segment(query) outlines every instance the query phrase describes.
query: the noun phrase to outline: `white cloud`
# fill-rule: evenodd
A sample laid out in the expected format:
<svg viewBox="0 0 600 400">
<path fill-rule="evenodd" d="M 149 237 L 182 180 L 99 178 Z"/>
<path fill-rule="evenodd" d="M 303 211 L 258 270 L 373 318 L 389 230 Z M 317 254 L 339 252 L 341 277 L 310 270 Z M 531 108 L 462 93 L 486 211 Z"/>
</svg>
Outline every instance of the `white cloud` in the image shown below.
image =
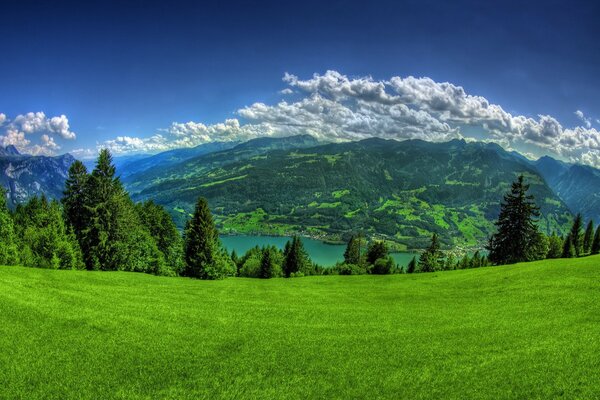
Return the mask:
<svg viewBox="0 0 600 400">
<path fill-rule="evenodd" d="M 589 129 L 592 125 L 591 118 L 585 117 L 584 113 L 582 111 L 578 110 L 575 113 L 576 116 L 581 120 L 585 127 Z"/>
<path fill-rule="evenodd" d="M 294 91 L 293 90 L 289 88 L 286 88 L 278 92 L 281 94 L 284 95 L 289 95 L 294 93 Z"/>
<path fill-rule="evenodd" d="M 9 120 L 5 114 L 0 114 L 0 144 L 5 146 L 11 144 L 17 147 L 19 151 L 26 153 L 34 154 L 53 155 L 62 147 L 54 141 L 56 136 L 66 140 L 75 140 L 76 134 L 70 130 L 69 121 L 65 115 L 48 118 L 44 112 L 30 112 L 28 113 L 16 116 L 13 120 Z M 38 139 L 36 144 L 33 142 L 34 136 Z"/>
<path fill-rule="evenodd" d="M 447 82 L 438 82 L 426 77 L 392 77 L 387 80 L 376 80 L 371 77 L 349 77 L 333 70 L 303 80 L 287 72 L 282 79 L 289 87 L 279 93 L 295 93 L 299 97 L 292 101 L 281 101 L 275 104 L 255 103 L 237 110 L 238 117 L 218 124 L 206 125 L 200 122 L 175 123 L 147 138 L 121 136 L 99 145 L 108 147 L 116 153 L 137 152 L 156 152 L 179 147 L 191 147 L 213 141 L 240 141 L 263 136 L 284 136 L 307 133 L 328 141 L 356 140 L 375 136 L 402 140 L 412 138 L 434 141 L 445 141 L 459 136 L 498 143 L 505 147 L 536 153 L 552 153 L 563 158 L 600 166 L 600 160 L 596 160 L 593 155 L 600 151 L 600 133 L 591 126 L 591 120 L 580 111 L 575 112 L 584 125 L 566 128 L 555 118 L 548 115 L 528 116 L 512 114 L 483 97 L 467 93 L 463 87 Z"/>
</svg>

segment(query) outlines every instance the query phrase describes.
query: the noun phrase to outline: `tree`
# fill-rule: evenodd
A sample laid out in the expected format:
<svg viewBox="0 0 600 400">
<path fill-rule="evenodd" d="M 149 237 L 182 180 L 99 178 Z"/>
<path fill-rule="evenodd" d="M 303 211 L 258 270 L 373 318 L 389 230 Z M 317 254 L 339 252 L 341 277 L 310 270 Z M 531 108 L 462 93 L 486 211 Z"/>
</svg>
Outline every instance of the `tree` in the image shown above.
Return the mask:
<svg viewBox="0 0 600 400">
<path fill-rule="evenodd" d="M 7 207 L 6 198 L 6 192 L 3 187 L 0 187 L 0 265 L 6 265 L 17 264 L 19 261 L 17 245 L 17 239 L 15 233 L 13 220 Z"/>
<path fill-rule="evenodd" d="M 286 242 L 283 254 L 284 259 L 283 262 L 283 272 L 285 277 L 289 277 L 293 274 L 300 272 L 307 274 L 310 268 L 311 262 L 301 240 L 298 236 L 294 236 L 291 241 Z"/>
<path fill-rule="evenodd" d="M 361 234 L 356 235 L 352 235 L 347 245 L 346 249 L 344 253 L 344 263 L 349 264 L 358 265 L 362 265 L 363 261 L 362 246 L 363 238 Z"/>
<path fill-rule="evenodd" d="M 585 231 L 584 237 L 583 240 L 583 254 L 590 254 L 594 237 L 594 227 L 593 222 L 594 221 L 590 220 Z"/>
<path fill-rule="evenodd" d="M 548 237 L 548 250 L 546 258 L 550 259 L 561 258 L 563 251 L 563 239 L 554 232 L 551 236 Z"/>
<path fill-rule="evenodd" d="M 80 241 L 82 234 L 87 222 L 85 213 L 86 195 L 86 184 L 88 177 L 88 172 L 84 164 L 77 159 L 69 168 L 68 175 L 63 193 L 63 197 L 61 201 L 63 205 L 64 215 L 67 222 L 72 227 L 75 234 Z"/>
<path fill-rule="evenodd" d="M 430 245 L 421 255 L 419 259 L 419 272 L 433 272 L 442 269 L 444 264 L 443 255 L 441 251 L 440 252 L 440 247 L 438 235 L 435 232 L 432 236 Z"/>
<path fill-rule="evenodd" d="M 416 256 L 413 256 L 412 260 L 408 263 L 406 271 L 408 273 L 414 273 L 416 269 L 417 265 L 417 263 Z"/>
<path fill-rule="evenodd" d="M 577 257 L 581 256 L 583 253 L 583 249 L 582 226 L 583 226 L 581 214 L 577 214 L 574 220 L 569 236 L 574 249 L 574 256 Z"/>
<path fill-rule="evenodd" d="M 161 206 L 150 200 L 143 203 L 136 204 L 136 210 L 142 224 L 147 228 L 149 232 L 163 256 L 166 264 L 166 268 L 176 275 L 181 273 L 183 269 L 183 241 L 176 226 L 168 212 Z"/>
<path fill-rule="evenodd" d="M 385 259 L 389 256 L 389 251 L 387 246 L 385 242 L 381 241 L 374 241 L 369 244 L 366 256 L 366 260 L 368 264 L 373 265 L 379 259 Z"/>
<path fill-rule="evenodd" d="M 269 246 L 263 249 L 260 267 L 258 278 L 267 279 L 278 276 L 277 272 L 277 268 L 275 262 L 273 258 L 273 251 Z"/>
<path fill-rule="evenodd" d="M 591 254 L 599 254 L 600 252 L 600 226 L 597 227 L 592 244 L 591 250 Z"/>
<path fill-rule="evenodd" d="M 81 235 L 80 243 L 88 269 L 121 270 L 159 274 L 173 274 L 166 268 L 163 254 L 159 251 L 155 241 L 149 231 L 141 222 L 133 203 L 115 173 L 115 169 L 109 150 L 103 149 L 99 154 L 95 168 L 85 181 L 84 194 L 85 203 L 84 208 L 85 223 Z"/>
<path fill-rule="evenodd" d="M 392 273 L 392 272 L 395 267 L 395 263 L 390 255 L 384 257 L 380 257 L 376 259 L 370 271 L 372 274 L 376 274 L 383 275 Z"/>
<path fill-rule="evenodd" d="M 505 195 L 501 207 L 498 219 L 495 223 L 497 231 L 490 239 L 488 244 L 489 260 L 496 265 L 515 263 L 535 259 L 535 255 L 532 251 L 534 242 L 539 240 L 538 230 L 535 218 L 539 216 L 539 209 L 535 204 L 533 196 L 526 194 L 530 187 L 524 183 L 523 175 L 521 175 L 512 184 L 510 192 Z"/>
<path fill-rule="evenodd" d="M 41 198 L 35 197 L 31 198 L 26 204 L 17 206 L 14 217 L 16 230 L 20 245 L 23 265 L 33 267 L 60 269 L 78 269 L 83 268 L 83 257 L 78 243 L 74 234 L 67 226 L 63 217 L 63 211 L 57 201 L 49 202 L 43 194 Z"/>
<path fill-rule="evenodd" d="M 186 224 L 184 253 L 185 261 L 184 275 L 191 277 L 202 279 L 220 279 L 235 274 L 235 267 L 229 256 L 221 246 L 217 231 L 210 212 L 207 201 L 203 198 L 199 198 L 197 202 L 193 216 Z"/>
<path fill-rule="evenodd" d="M 564 241 L 563 246 L 562 258 L 572 258 L 576 256 L 576 253 L 571 236 L 569 234 Z"/>
</svg>

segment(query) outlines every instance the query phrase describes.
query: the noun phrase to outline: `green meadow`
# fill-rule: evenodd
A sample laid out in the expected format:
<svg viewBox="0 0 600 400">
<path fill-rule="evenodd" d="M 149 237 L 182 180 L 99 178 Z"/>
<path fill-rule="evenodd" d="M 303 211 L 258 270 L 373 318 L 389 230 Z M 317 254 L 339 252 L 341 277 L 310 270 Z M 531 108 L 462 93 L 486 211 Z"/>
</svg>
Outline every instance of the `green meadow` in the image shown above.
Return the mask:
<svg viewBox="0 0 600 400">
<path fill-rule="evenodd" d="M 0 398 L 33 399 L 259 399 L 353 398 L 426 399 L 591 399 L 600 397 L 600 255 L 578 259 L 549 260 L 517 265 L 411 275 L 316 276 L 303 278 L 267 280 L 232 278 L 216 282 L 121 272 L 96 272 L 0 267 Z"/>
</svg>

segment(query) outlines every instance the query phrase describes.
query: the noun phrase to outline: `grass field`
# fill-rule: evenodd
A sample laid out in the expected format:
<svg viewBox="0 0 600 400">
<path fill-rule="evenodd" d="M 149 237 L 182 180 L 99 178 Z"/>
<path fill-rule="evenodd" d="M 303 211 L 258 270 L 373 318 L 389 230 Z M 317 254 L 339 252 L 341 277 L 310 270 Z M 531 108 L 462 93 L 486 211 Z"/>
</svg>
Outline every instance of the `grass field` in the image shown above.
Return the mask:
<svg viewBox="0 0 600 400">
<path fill-rule="evenodd" d="M 494 268 L 399 276 L 335 276 L 264 280 L 232 278 L 214 282 L 126 273 L 63 271 L 0 267 L 0 398 L 57 399 L 251 398 L 464 399 L 600 398 L 600 256 L 582 259 L 550 261 Z"/>
</svg>

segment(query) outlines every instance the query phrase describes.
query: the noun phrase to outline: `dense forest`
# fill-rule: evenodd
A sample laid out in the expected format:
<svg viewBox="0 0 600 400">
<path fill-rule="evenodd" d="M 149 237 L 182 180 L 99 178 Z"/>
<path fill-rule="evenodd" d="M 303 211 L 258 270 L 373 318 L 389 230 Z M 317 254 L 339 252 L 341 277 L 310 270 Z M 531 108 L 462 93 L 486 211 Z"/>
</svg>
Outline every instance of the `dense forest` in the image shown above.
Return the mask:
<svg viewBox="0 0 600 400">
<path fill-rule="evenodd" d="M 555 233 L 546 236 L 538 227 L 539 209 L 522 174 L 512 185 L 501 204 L 495 232 L 489 239 L 487 256 L 479 252 L 456 259 L 452 253 L 444 250 L 437 233 L 432 234 L 428 248 L 406 266 L 395 265 L 385 241 L 369 239 L 362 232 L 351 235 L 342 261 L 332 268 L 324 268 L 311 262 L 300 237 L 294 236 L 281 250 L 273 246 L 254 247 L 243 255 L 229 254 L 221 245 L 218 232 L 206 198 L 197 199 L 194 212 L 181 235 L 167 210 L 151 201 L 134 203 L 118 178 L 109 150 L 102 150 L 91 173 L 79 160 L 71 165 L 61 201 L 49 200 L 44 196 L 32 198 L 12 212 L 8 209 L 3 191 L 0 197 L 0 264 L 59 269 L 77 269 L 144 272 L 158 275 L 185 276 L 202 279 L 219 279 L 231 276 L 262 278 L 289 277 L 323 274 L 337 274 L 341 275 L 411 273 L 483 267 L 549 258 L 576 257 L 600 253 L 600 226 L 595 231 L 592 220 L 585 227 L 581 215 L 576 215 L 569 234 L 563 237 Z"/>
</svg>

